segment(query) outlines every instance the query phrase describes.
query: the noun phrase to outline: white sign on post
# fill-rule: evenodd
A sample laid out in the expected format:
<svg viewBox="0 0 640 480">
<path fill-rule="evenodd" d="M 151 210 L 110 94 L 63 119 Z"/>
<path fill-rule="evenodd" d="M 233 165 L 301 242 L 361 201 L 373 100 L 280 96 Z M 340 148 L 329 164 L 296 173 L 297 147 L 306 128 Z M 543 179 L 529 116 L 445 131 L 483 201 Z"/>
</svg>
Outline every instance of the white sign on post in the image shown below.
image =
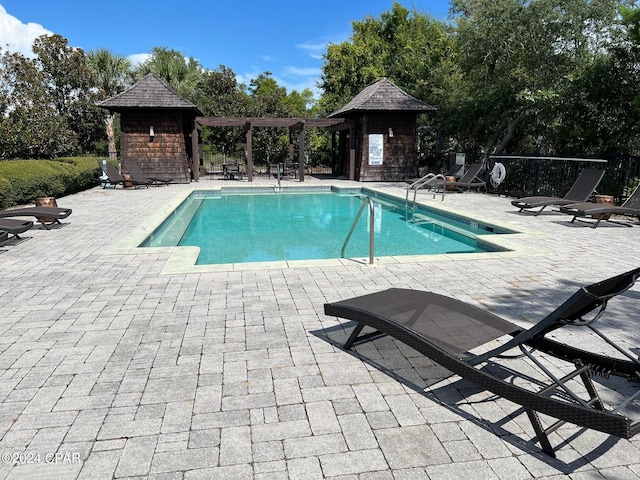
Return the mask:
<svg viewBox="0 0 640 480">
<path fill-rule="evenodd" d="M 369 134 L 369 165 L 383 165 L 383 134 Z"/>
</svg>

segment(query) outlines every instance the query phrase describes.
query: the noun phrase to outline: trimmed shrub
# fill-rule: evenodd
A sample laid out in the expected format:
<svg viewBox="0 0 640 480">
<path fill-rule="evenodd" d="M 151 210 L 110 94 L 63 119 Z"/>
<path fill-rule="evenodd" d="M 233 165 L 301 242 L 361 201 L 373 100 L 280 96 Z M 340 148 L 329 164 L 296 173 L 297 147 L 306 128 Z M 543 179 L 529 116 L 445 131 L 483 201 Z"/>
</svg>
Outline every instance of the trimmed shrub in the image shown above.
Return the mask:
<svg viewBox="0 0 640 480">
<path fill-rule="evenodd" d="M 60 197 L 92 186 L 97 183 L 100 159 L 88 157 L 75 157 L 73 158 L 62 158 L 55 160 L 16 160 L 0 162 L 0 207 L 5 208 L 13 205 L 32 204 L 37 197 Z"/>
</svg>

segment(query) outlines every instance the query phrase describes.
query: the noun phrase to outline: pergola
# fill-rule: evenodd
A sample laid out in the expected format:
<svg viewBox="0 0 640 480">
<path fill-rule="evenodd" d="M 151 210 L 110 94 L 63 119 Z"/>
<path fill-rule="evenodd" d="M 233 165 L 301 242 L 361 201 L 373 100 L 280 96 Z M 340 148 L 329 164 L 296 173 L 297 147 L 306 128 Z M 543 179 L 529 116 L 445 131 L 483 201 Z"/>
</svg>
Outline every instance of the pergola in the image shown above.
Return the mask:
<svg viewBox="0 0 640 480">
<path fill-rule="evenodd" d="M 247 178 L 250 183 L 253 179 L 252 135 L 254 127 L 277 127 L 288 128 L 291 135 L 298 131 L 299 148 L 298 157 L 299 177 L 300 181 L 304 181 L 304 129 L 308 127 L 319 128 L 331 127 L 333 132 L 346 128 L 346 121 L 342 118 L 318 119 L 290 118 L 246 117 L 208 117 L 200 116 L 195 118 L 195 131 L 192 138 L 193 163 L 195 167 L 200 164 L 198 143 L 202 126 L 229 127 L 242 127 L 245 133 L 246 143 L 245 153 L 247 165 Z M 291 143 L 289 153 L 291 162 L 293 160 L 293 149 Z M 194 173 L 198 172 L 199 168 L 194 168 Z"/>
</svg>

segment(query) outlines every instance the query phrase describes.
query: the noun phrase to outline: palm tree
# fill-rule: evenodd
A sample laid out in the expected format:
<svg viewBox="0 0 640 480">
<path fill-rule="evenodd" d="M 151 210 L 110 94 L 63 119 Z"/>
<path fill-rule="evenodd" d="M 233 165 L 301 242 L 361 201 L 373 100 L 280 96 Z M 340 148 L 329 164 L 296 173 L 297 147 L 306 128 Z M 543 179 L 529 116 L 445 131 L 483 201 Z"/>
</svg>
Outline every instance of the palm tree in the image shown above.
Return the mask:
<svg viewBox="0 0 640 480">
<path fill-rule="evenodd" d="M 126 57 L 119 55 L 113 53 L 106 49 L 103 48 L 87 52 L 87 62 L 94 76 L 94 81 L 101 99 L 107 99 L 123 91 L 127 85 L 127 79 L 130 73 L 132 67 L 131 63 Z M 115 113 L 109 112 L 106 116 L 105 120 L 108 143 L 109 159 L 113 161 L 117 161 L 117 156 L 114 127 Z"/>
<path fill-rule="evenodd" d="M 199 95 L 202 90 L 204 79 L 204 71 L 200 64 L 192 57 L 187 58 L 181 53 L 175 50 L 171 50 L 164 47 L 154 47 L 151 52 L 151 57 L 136 69 L 136 77 L 139 78 L 149 73 L 153 73 L 164 79 L 167 83 L 176 93 L 197 105 Z"/>
</svg>

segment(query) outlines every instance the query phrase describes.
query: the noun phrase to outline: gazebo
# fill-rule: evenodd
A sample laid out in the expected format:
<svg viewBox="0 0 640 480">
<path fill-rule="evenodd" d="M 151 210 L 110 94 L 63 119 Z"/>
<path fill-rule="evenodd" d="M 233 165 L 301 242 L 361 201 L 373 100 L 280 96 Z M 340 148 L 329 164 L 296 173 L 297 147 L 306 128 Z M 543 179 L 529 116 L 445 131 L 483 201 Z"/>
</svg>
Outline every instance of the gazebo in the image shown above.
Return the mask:
<svg viewBox="0 0 640 480">
<path fill-rule="evenodd" d="M 399 181 L 415 175 L 417 168 L 417 115 L 424 112 L 435 111 L 435 107 L 428 105 L 403 91 L 385 77 L 364 89 L 343 107 L 331 114 L 329 118 L 343 117 L 347 121 L 339 127 L 339 140 L 337 161 L 334 167 L 334 173 L 347 176 L 350 180 L 367 181 Z"/>
<path fill-rule="evenodd" d="M 121 160 L 126 164 L 136 163 L 139 171 L 146 176 L 164 178 L 170 178 L 179 183 L 189 183 L 194 177 L 197 181 L 197 169 L 193 164 L 193 143 L 191 138 L 195 131 L 195 118 L 203 113 L 195 105 L 177 94 L 160 78 L 153 73 L 149 73 L 128 89 L 123 92 L 108 99 L 97 103 L 99 107 L 107 109 L 111 112 L 118 112 L 121 116 L 121 131 L 120 146 Z"/>
</svg>

